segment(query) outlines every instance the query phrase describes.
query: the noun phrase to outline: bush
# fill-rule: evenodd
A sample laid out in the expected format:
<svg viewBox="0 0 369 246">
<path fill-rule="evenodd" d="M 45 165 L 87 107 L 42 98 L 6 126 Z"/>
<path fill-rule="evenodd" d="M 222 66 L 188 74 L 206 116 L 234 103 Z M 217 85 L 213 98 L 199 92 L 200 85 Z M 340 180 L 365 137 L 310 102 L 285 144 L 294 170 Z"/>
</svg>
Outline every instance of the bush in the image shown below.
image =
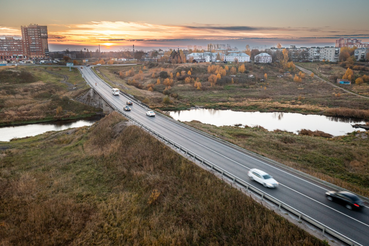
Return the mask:
<svg viewBox="0 0 369 246">
<path fill-rule="evenodd" d="M 168 78 L 169 76 L 167 72 L 166 71 L 162 71 L 161 73 L 160 71 L 159 77 L 162 78 Z"/>
</svg>

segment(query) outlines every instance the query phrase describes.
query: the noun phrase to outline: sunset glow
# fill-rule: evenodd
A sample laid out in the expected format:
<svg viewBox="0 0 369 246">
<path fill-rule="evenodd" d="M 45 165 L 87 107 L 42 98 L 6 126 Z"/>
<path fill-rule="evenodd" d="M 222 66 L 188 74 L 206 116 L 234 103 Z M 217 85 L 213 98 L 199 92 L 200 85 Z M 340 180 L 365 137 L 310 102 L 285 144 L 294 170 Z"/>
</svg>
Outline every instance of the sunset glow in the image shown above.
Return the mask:
<svg viewBox="0 0 369 246">
<path fill-rule="evenodd" d="M 35 23 L 48 26 L 49 38 L 49 45 L 66 46 L 70 45 L 79 46 L 96 46 L 100 45 L 104 47 L 129 46 L 133 43 L 148 47 L 162 46 L 193 45 L 200 42 L 204 44 L 209 42 L 218 41 L 234 43 L 242 47 L 248 44 L 260 45 L 281 43 L 286 45 L 291 44 L 299 44 L 319 43 L 332 45 L 335 39 L 342 37 L 352 37 L 361 39 L 365 41 L 369 39 L 369 18 L 364 10 L 369 8 L 369 1 L 353 0 L 359 2 L 361 7 L 357 11 L 355 15 L 344 19 L 336 17 L 346 11 L 341 0 L 327 0 L 326 4 L 331 7 L 329 9 L 313 7 L 321 3 L 317 0 L 311 0 L 303 11 L 298 5 L 291 5 L 289 0 L 282 0 L 276 5 L 274 1 L 266 0 L 262 3 L 236 0 L 231 0 L 227 2 L 215 1 L 210 5 L 202 1 L 189 0 L 185 2 L 168 2 L 164 0 L 154 1 L 143 0 L 138 3 L 132 2 L 109 0 L 105 3 L 93 1 L 70 1 L 71 6 L 57 1 L 50 1 L 49 7 L 53 11 L 48 11 L 42 0 L 34 0 L 32 4 L 25 0 L 3 2 L 0 11 L 2 18 L 0 25 L 0 36 L 21 36 L 20 26 Z M 18 19 L 11 18 L 14 12 L 18 13 Z"/>
</svg>

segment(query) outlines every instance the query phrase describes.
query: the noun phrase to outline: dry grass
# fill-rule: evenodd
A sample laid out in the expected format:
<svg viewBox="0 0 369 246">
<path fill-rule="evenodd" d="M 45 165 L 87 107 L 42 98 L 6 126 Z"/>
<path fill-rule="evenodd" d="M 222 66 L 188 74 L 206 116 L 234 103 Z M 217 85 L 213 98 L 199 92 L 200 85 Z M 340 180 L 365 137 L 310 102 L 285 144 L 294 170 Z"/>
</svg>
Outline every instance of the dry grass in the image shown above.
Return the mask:
<svg viewBox="0 0 369 246">
<path fill-rule="evenodd" d="M 83 128 L 56 133 L 49 133 L 32 138 L 14 141 L 6 144 L 12 148 L 1 152 L 5 154 L 0 167 L 0 245 L 146 245 L 226 245 L 325 245 L 323 243 L 212 175 L 177 154 L 137 127 L 122 125 L 123 118 L 113 113 L 90 128 Z"/>
<path fill-rule="evenodd" d="M 81 82 L 81 77 L 79 73 L 75 71 L 69 73 L 70 81 L 82 87 L 78 90 L 69 91 L 64 83 L 60 82 L 66 75 L 64 70 L 54 72 L 56 75 L 45 72 L 51 70 L 45 70 L 40 68 L 29 67 L 27 68 L 21 68 L 17 69 L 11 68 L 4 69 L 0 74 L 0 125 L 6 125 L 48 120 L 55 120 L 56 112 L 57 107 L 61 106 L 63 110 L 56 118 L 63 118 L 76 117 L 79 115 L 90 115 L 95 113 L 96 109 L 83 105 L 75 101 L 69 100 L 61 100 L 64 98 L 70 98 L 75 96 L 87 86 Z"/>
</svg>

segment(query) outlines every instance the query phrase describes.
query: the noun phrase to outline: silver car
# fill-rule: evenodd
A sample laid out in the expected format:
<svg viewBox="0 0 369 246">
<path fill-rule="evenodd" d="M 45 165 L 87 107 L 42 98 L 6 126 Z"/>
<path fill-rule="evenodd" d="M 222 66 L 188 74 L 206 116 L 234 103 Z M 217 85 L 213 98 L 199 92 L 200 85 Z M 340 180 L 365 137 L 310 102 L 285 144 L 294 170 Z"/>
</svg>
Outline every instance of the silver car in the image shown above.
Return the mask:
<svg viewBox="0 0 369 246">
<path fill-rule="evenodd" d="M 250 179 L 255 181 L 261 184 L 265 187 L 270 188 L 276 188 L 279 184 L 274 178 L 267 173 L 261 170 L 255 168 L 249 170 L 248 175 L 250 178 Z"/>
</svg>

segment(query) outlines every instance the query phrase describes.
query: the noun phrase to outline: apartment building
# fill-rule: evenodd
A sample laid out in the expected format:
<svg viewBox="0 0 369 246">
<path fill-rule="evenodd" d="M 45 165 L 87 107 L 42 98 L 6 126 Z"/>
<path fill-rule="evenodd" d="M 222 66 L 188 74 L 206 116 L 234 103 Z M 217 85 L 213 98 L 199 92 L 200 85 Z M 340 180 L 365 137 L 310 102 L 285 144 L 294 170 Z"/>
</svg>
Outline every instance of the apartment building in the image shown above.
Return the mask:
<svg viewBox="0 0 369 246">
<path fill-rule="evenodd" d="M 36 24 L 32 24 L 28 26 L 22 26 L 21 29 L 22 33 L 23 49 L 24 54 L 29 58 L 41 58 L 45 57 L 49 55 L 48 40 L 48 35 L 47 26 L 40 26 Z"/>
<path fill-rule="evenodd" d="M 254 58 L 254 62 L 259 63 L 272 63 L 272 56 L 270 54 L 266 53 L 261 53 L 257 55 Z"/>
<path fill-rule="evenodd" d="M 0 38 L 0 60 L 9 60 L 22 59 L 23 57 L 23 49 L 22 40 L 20 39 L 15 38 L 11 37 L 6 37 L 4 38 Z"/>
<path fill-rule="evenodd" d="M 358 48 L 354 51 L 354 55 L 357 61 L 363 61 L 367 59 L 367 55 L 369 52 L 369 47 L 367 48 Z"/>
<path fill-rule="evenodd" d="M 320 50 L 320 55 L 319 60 L 322 61 L 337 62 L 339 59 L 340 48 L 335 47 L 331 46 L 333 47 L 325 46 L 327 47 L 321 47 Z"/>
</svg>

